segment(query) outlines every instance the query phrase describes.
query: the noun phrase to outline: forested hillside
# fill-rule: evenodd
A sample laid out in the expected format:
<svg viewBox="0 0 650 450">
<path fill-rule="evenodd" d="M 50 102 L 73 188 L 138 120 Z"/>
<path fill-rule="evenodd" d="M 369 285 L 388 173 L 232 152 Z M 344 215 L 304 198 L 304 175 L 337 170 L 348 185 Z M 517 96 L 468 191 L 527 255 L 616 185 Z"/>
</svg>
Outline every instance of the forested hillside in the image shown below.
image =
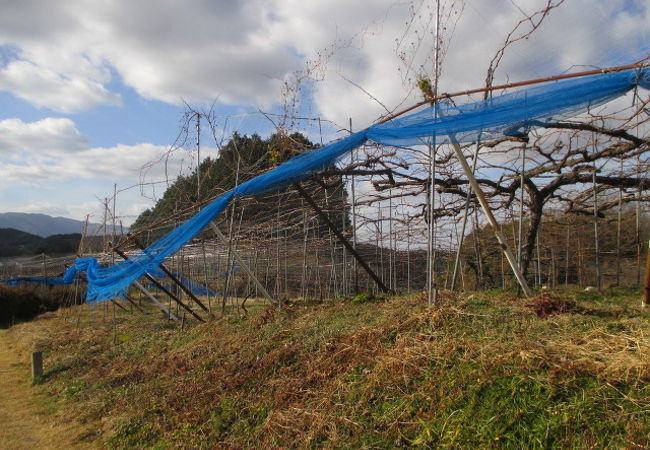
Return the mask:
<svg viewBox="0 0 650 450">
<path fill-rule="evenodd" d="M 0 257 L 8 257 L 34 255 L 44 253 L 48 255 L 63 254 L 71 254 L 76 253 L 78 248 L 81 237 L 80 233 L 53 235 L 45 238 L 21 231 L 8 228 L 10 229 L 0 229 Z"/>
<path fill-rule="evenodd" d="M 196 171 L 187 176 L 179 176 L 169 187 L 153 208 L 145 210 L 136 220 L 131 228 L 134 232 L 152 230 L 148 237 L 152 238 L 160 235 L 196 212 L 197 201 L 205 202 L 266 171 L 296 155 L 315 147 L 306 137 L 299 133 L 289 135 L 275 134 L 265 139 L 256 134 L 249 136 L 236 134 L 220 150 L 218 158 L 207 158 L 201 162 L 198 180 Z M 240 201 L 237 220 L 245 225 L 259 223 L 280 217 L 283 222 L 289 225 L 297 225 L 303 214 L 292 209 L 300 201 L 298 194 L 288 188 L 284 190 L 251 200 Z M 341 176 L 327 177 L 327 184 L 306 183 L 306 187 L 312 196 L 329 211 L 330 218 L 336 223 L 349 223 L 347 209 L 341 206 L 345 203 L 347 195 Z"/>
</svg>

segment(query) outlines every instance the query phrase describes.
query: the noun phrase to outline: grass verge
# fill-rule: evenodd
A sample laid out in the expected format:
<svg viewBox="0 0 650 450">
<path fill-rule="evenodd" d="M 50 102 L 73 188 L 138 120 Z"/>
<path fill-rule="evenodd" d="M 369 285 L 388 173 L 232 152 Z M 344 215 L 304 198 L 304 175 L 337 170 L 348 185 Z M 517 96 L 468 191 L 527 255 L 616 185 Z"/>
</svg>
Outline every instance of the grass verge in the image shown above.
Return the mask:
<svg viewBox="0 0 650 450">
<path fill-rule="evenodd" d="M 566 448 L 605 447 L 649 448 L 650 442 L 650 313 L 639 308 L 639 291 L 619 290 L 586 296 L 579 292 L 556 292 L 525 301 L 507 293 L 445 294 L 436 306 L 427 308 L 424 296 L 395 297 L 374 301 L 351 299 L 306 306 L 299 303 L 270 315 L 259 308 L 243 319 L 223 318 L 204 324 L 185 324 L 183 330 L 151 314 L 103 313 L 49 313 L 34 322 L 17 325 L 9 331 L 15 341 L 45 350 L 47 371 L 41 388 L 49 393 L 59 412 L 83 422 L 96 421 L 100 443 L 112 448 L 226 447 L 353 448 L 435 447 Z"/>
</svg>

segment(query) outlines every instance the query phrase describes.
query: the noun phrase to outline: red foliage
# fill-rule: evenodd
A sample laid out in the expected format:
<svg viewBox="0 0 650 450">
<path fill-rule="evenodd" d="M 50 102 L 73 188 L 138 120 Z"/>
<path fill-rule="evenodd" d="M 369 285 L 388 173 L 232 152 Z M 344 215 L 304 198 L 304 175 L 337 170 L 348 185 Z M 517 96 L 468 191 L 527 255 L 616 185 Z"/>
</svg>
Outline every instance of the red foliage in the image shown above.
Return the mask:
<svg viewBox="0 0 650 450">
<path fill-rule="evenodd" d="M 542 295 L 532 298 L 530 303 L 525 306 L 531 307 L 540 318 L 545 318 L 563 313 L 576 311 L 577 307 L 576 303 L 572 300 L 554 298 L 547 294 L 542 294 Z"/>
</svg>

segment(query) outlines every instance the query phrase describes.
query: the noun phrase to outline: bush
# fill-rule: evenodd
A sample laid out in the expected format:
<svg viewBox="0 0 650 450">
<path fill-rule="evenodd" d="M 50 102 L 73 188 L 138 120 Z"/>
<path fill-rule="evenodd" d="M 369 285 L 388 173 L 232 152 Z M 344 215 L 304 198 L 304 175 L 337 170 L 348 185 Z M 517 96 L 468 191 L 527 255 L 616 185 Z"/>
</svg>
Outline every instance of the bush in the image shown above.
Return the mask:
<svg viewBox="0 0 650 450">
<path fill-rule="evenodd" d="M 26 288 L 10 287 L 0 285 L 0 325 L 6 326 L 16 322 L 29 320 L 44 312 L 53 311 L 66 304 L 68 290 L 64 288 L 56 288 L 48 289 L 46 293 L 38 294 L 34 291 Z"/>
<path fill-rule="evenodd" d="M 373 294 L 369 293 L 360 293 L 352 298 L 352 303 L 355 304 L 362 304 L 376 301 L 377 299 Z"/>
</svg>

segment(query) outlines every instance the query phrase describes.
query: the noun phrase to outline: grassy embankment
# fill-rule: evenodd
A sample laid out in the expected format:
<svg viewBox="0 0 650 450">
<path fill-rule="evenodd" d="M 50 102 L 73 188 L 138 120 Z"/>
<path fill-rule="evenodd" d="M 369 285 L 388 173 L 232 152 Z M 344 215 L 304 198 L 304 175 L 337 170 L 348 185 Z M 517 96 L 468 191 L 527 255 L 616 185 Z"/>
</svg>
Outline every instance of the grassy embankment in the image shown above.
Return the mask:
<svg viewBox="0 0 650 450">
<path fill-rule="evenodd" d="M 258 306 L 245 318 L 228 317 L 203 324 L 172 325 L 154 313 L 105 315 L 101 306 L 91 313 L 83 306 L 46 314 L 38 320 L 13 327 L 8 334 L 28 352 L 34 344 L 45 351 L 46 378 L 38 388 L 51 394 L 49 407 L 57 413 L 87 423 L 97 434 L 85 437 L 107 447 L 266 447 L 321 447 L 392 448 L 397 446 L 486 448 L 609 447 L 648 448 L 650 440 L 650 311 L 640 309 L 639 291 L 616 290 L 601 294 L 581 292 L 551 294 L 568 302 L 537 298 L 538 311 L 563 310 L 547 318 L 537 316 L 530 302 L 503 292 L 445 295 L 438 306 L 427 308 L 422 296 L 328 301 L 320 304 L 297 304 L 271 315 Z"/>
</svg>

